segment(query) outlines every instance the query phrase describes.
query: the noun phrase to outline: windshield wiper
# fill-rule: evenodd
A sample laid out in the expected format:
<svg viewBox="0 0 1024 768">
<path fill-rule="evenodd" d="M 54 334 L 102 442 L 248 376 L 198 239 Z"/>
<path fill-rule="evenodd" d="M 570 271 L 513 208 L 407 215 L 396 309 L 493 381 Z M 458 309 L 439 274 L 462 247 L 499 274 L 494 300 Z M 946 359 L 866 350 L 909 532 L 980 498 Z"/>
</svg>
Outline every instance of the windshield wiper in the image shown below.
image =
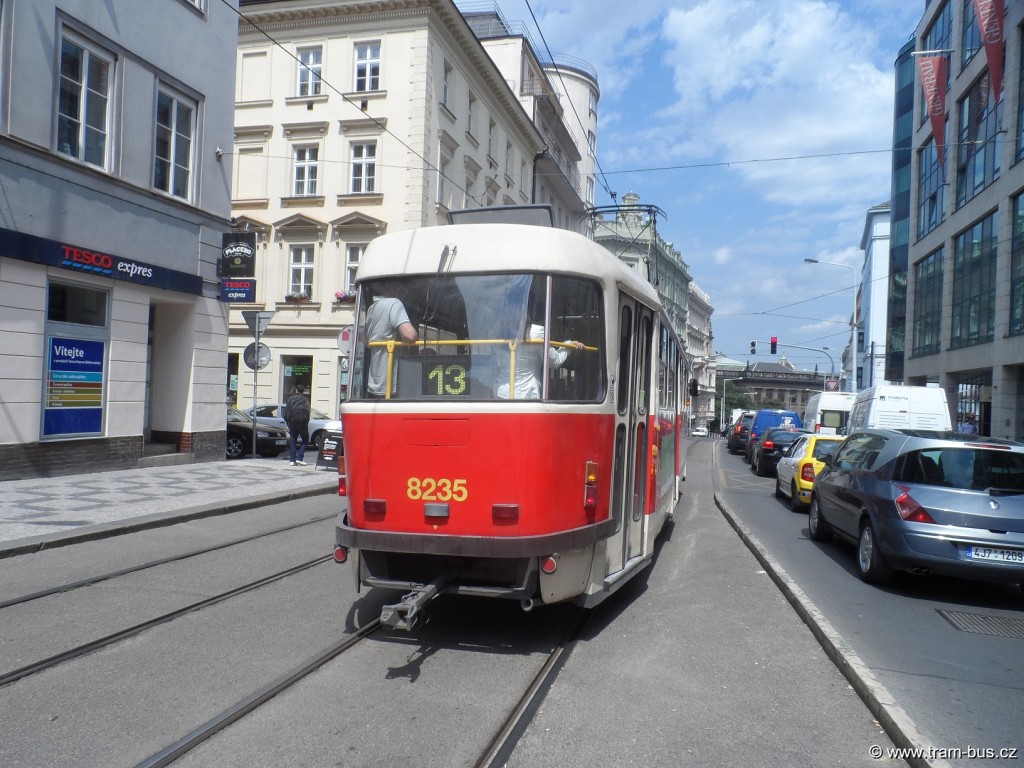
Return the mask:
<svg viewBox="0 0 1024 768">
<path fill-rule="evenodd" d="M 1024 494 L 1024 489 L 1016 488 L 987 487 L 984 491 L 992 496 L 1013 495 L 1017 495 Z"/>
</svg>

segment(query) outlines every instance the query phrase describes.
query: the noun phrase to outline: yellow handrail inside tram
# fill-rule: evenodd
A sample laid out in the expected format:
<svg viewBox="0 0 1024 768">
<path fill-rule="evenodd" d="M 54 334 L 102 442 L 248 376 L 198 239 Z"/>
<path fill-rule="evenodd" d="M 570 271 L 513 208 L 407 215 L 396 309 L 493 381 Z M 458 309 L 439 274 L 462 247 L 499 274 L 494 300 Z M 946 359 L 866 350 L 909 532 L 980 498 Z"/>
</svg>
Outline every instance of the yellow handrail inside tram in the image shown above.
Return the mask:
<svg viewBox="0 0 1024 768">
<path fill-rule="evenodd" d="M 394 352 L 396 347 L 411 348 L 441 346 L 456 346 L 497 345 L 506 344 L 510 352 L 510 362 L 509 399 L 514 399 L 514 389 L 517 346 L 522 343 L 531 344 L 545 344 L 544 339 L 440 339 L 428 341 L 420 340 L 413 342 L 403 342 L 391 339 L 368 342 L 367 346 L 371 348 L 385 348 L 387 352 L 387 367 L 385 387 L 385 399 L 390 399 L 392 390 L 392 379 Z M 556 347 L 575 349 L 575 343 L 550 341 L 550 345 Z M 598 347 L 583 345 L 582 350 L 594 352 L 598 351 Z"/>
</svg>

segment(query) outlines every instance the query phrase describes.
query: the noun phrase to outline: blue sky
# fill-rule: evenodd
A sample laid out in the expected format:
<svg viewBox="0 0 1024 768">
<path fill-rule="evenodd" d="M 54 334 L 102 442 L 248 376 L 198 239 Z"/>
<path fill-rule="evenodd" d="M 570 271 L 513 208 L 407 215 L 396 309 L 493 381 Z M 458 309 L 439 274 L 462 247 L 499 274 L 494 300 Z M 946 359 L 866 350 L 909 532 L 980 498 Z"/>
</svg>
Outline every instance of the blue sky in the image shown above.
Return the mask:
<svg viewBox="0 0 1024 768">
<path fill-rule="evenodd" d="M 740 360 L 748 359 L 750 340 L 777 336 L 782 344 L 829 348 L 837 364 L 847 336 L 852 300 L 852 270 L 804 263 L 805 257 L 854 265 L 864 256 L 859 247 L 868 208 L 889 200 L 894 77 L 893 62 L 924 12 L 925 0 L 641 0 L 625 5 L 615 0 L 497 0 L 507 20 L 525 22 L 536 44 L 586 60 L 597 69 L 600 86 L 598 156 L 604 183 L 621 198 L 628 191 L 665 211 L 667 218 L 658 222 L 659 233 L 680 251 L 695 281 L 713 298 L 713 349 Z M 785 352 L 800 368 L 828 367 L 824 354 L 795 349 Z M 599 177 L 597 205 L 613 203 Z M 755 361 L 773 360 L 761 346 Z"/>
</svg>

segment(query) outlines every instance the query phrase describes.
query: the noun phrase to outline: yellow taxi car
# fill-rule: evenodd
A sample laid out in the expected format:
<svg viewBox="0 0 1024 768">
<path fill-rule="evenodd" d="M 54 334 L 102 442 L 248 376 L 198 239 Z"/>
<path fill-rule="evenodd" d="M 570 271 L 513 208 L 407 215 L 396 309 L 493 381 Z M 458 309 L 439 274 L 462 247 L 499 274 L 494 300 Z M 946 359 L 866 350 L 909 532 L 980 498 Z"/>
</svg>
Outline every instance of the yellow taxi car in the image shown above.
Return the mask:
<svg viewBox="0 0 1024 768">
<path fill-rule="evenodd" d="M 807 433 L 800 437 L 779 460 L 777 467 L 777 474 L 775 496 L 781 499 L 788 498 L 790 507 L 793 511 L 805 511 L 810 502 L 814 480 L 823 467 L 822 457 L 832 455 L 845 438 L 841 436 L 825 435 Z"/>
</svg>

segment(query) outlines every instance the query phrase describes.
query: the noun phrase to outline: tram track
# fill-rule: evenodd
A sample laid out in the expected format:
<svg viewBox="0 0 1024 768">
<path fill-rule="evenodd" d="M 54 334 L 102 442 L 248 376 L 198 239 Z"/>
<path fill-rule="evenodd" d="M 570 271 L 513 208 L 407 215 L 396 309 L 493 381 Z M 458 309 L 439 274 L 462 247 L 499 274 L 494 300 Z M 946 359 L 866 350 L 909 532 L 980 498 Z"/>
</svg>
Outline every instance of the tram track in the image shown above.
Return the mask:
<svg viewBox="0 0 1024 768">
<path fill-rule="evenodd" d="M 134 636 L 188 614 L 256 590 L 332 560 L 334 556 L 328 554 L 313 559 L 190 604 L 59 653 L 23 666 L 0 675 L 0 688 L 52 668 L 67 661 L 80 657 Z"/>
<path fill-rule="evenodd" d="M 377 618 L 331 644 L 274 680 L 236 702 L 180 738 L 155 752 L 137 764 L 135 768 L 161 768 L 173 763 L 321 668 L 379 631 L 389 629 Z M 548 692 L 569 659 L 577 641 L 582 635 L 590 619 L 591 612 L 580 609 L 552 650 L 525 686 L 522 694 L 496 729 L 484 748 L 472 764 L 477 768 L 499 768 L 507 762 L 519 741 L 538 713 Z"/>
<path fill-rule="evenodd" d="M 523 695 L 512 709 L 475 763 L 475 768 L 500 768 L 506 764 L 519 740 L 538 712 L 547 693 L 571 655 L 572 650 L 590 619 L 590 612 L 582 609 L 528 685 Z"/>
<path fill-rule="evenodd" d="M 334 519 L 337 514 L 331 514 L 273 529 L 255 535 L 235 539 L 215 545 L 192 550 L 79 580 L 41 590 L 21 596 L 0 601 L 0 610 L 58 594 L 66 593 L 113 579 L 140 572 L 153 568 L 189 559 L 236 546 Z"/>
<path fill-rule="evenodd" d="M 173 743 L 165 747 L 138 764 L 135 768 L 159 768 L 170 764 L 202 743 L 306 677 L 326 663 L 348 650 L 382 627 L 380 620 L 376 619 L 316 654 L 292 670 L 241 700 Z"/>
</svg>

